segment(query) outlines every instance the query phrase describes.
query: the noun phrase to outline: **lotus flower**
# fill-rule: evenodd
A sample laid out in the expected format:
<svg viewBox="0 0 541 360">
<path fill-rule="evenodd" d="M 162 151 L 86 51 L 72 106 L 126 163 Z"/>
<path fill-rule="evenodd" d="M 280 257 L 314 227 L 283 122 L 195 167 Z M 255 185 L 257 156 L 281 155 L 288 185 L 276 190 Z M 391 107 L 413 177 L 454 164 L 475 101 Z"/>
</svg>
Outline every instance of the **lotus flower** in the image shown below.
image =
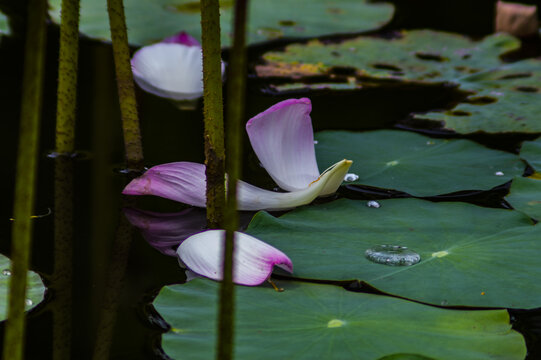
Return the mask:
<svg viewBox="0 0 541 360">
<path fill-rule="evenodd" d="M 311 108 L 310 99 L 303 98 L 286 100 L 275 105 L 250 120 L 246 126 L 250 141 L 263 166 L 280 187 L 290 192 L 282 193 L 261 189 L 240 180 L 237 186 L 238 210 L 285 210 L 308 204 L 319 196 L 325 196 L 333 194 L 341 184 L 352 162 L 348 160 L 343 160 L 331 166 L 320 175 L 316 162 L 311 121 L 309 115 Z M 200 207 L 206 207 L 206 186 L 205 165 L 191 162 L 174 162 L 153 167 L 140 177 L 131 181 L 122 192 L 127 195 L 153 195 Z"/>
<path fill-rule="evenodd" d="M 178 101 L 193 100 L 201 97 L 203 93 L 202 50 L 198 40 L 183 32 L 176 35 L 166 38 L 162 42 L 141 48 L 134 55 L 131 61 L 132 70 L 136 83 L 144 90 L 158 96 Z M 225 68 L 222 63 L 222 73 Z"/>
</svg>

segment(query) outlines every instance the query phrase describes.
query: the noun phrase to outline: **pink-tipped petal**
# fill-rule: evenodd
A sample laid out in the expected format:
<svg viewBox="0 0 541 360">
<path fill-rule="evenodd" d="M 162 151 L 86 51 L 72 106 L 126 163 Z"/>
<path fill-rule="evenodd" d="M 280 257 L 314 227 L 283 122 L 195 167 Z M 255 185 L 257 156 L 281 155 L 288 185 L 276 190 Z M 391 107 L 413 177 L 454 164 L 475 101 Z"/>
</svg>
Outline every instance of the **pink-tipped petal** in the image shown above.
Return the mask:
<svg viewBox="0 0 541 360">
<path fill-rule="evenodd" d="M 194 46 L 201 47 L 199 41 L 187 33 L 183 31 L 176 34 L 166 38 L 161 41 L 163 43 L 175 43 L 184 45 L 189 46 Z"/>
<path fill-rule="evenodd" d="M 259 285 L 268 279 L 275 265 L 291 273 L 294 269 L 291 260 L 281 251 L 249 235 L 238 232 L 235 233 L 234 276 L 233 280 L 237 284 L 251 286 Z M 215 280 L 221 280 L 223 276 L 222 268 L 223 264 L 223 249 L 225 230 L 208 230 L 192 236 L 187 239 L 179 246 L 177 253 L 181 261 L 192 271 L 202 276 Z"/>
<path fill-rule="evenodd" d="M 315 154 L 313 132 L 310 115 L 311 109 L 311 101 L 305 97 L 300 99 L 289 99 L 276 104 L 248 121 L 246 128 L 251 144 L 262 165 L 277 184 L 284 190 L 293 191 L 306 188 L 310 182 L 318 178 L 319 174 Z"/>
<path fill-rule="evenodd" d="M 141 176 L 131 181 L 124 189 L 122 193 L 126 195 L 152 195 L 161 197 L 199 207 L 206 207 L 206 184 L 205 165 L 191 162 L 174 162 L 155 166 L 151 168 Z"/>
<path fill-rule="evenodd" d="M 166 43 L 162 42 L 152 45 L 143 47 L 136 52 L 131 60 L 132 69 L 135 81 L 142 89 L 155 95 L 175 100 L 191 100 L 202 96 L 203 90 L 202 53 L 200 47 L 183 45 L 178 43 Z"/>
<path fill-rule="evenodd" d="M 177 213 L 158 213 L 132 208 L 124 208 L 123 211 L 130 223 L 139 229 L 147 242 L 156 249 L 166 255 L 173 256 L 177 256 L 176 251 L 181 242 L 190 236 L 205 229 L 206 225 L 206 218 L 204 209 L 190 208 Z"/>
</svg>

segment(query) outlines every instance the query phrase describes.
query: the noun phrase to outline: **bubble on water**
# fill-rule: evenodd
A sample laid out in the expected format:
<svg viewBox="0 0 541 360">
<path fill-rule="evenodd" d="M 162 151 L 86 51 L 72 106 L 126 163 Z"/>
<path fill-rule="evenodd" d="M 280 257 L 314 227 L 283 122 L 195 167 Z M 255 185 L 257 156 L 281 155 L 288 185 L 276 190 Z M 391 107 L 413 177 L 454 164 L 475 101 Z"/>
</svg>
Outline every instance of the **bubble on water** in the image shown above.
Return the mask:
<svg viewBox="0 0 541 360">
<path fill-rule="evenodd" d="M 409 249 L 405 246 L 395 245 L 377 245 L 366 250 L 365 255 L 366 258 L 376 263 L 394 266 L 409 266 L 418 263 L 421 259 L 419 254 L 414 251 Z"/>
<path fill-rule="evenodd" d="M 375 208 L 379 208 L 381 206 L 379 202 L 372 200 L 370 201 L 368 201 L 366 205 L 367 205 L 367 207 Z"/>
<path fill-rule="evenodd" d="M 11 276 L 12 273 L 11 272 L 9 269 L 3 269 L 2 271 L 2 275 L 7 276 Z"/>
<path fill-rule="evenodd" d="M 498 176 L 502 176 L 505 174 L 501 171 L 498 171 L 494 173 L 494 175 Z"/>
<path fill-rule="evenodd" d="M 29 306 L 33 305 L 33 301 L 30 299 L 26 299 L 25 301 L 25 305 L 28 306 Z"/>
<path fill-rule="evenodd" d="M 347 173 L 344 178 L 344 181 L 349 182 L 351 182 L 355 181 L 359 179 L 359 176 L 353 173 Z"/>
</svg>

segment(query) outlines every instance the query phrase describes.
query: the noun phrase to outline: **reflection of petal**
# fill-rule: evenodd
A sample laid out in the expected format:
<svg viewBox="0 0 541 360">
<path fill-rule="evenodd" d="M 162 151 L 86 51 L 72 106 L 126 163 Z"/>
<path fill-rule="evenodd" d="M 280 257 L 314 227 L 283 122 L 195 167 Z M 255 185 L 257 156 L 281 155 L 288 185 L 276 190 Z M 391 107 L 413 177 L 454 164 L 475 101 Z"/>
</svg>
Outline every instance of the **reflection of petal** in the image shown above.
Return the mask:
<svg viewBox="0 0 541 360">
<path fill-rule="evenodd" d="M 193 37 L 187 33 L 185 32 L 181 32 L 179 33 L 174 35 L 166 38 L 161 41 L 163 43 L 173 43 L 180 44 L 188 46 L 194 46 L 201 47 L 200 43 Z"/>
<path fill-rule="evenodd" d="M 252 146 L 262 165 L 277 184 L 284 190 L 293 191 L 303 189 L 311 182 L 319 177 L 319 172 L 316 161 L 312 125 L 310 116 L 311 106 L 310 100 L 306 98 L 300 99 L 289 99 L 276 104 L 248 121 L 246 128 Z"/>
<path fill-rule="evenodd" d="M 166 255 L 173 256 L 177 256 L 176 249 L 181 242 L 188 237 L 206 228 L 206 216 L 204 210 L 196 208 L 190 208 L 177 213 L 158 213 L 132 208 L 124 208 L 123 212 L 132 225 L 140 229 L 143 236 L 151 246 Z"/>
<path fill-rule="evenodd" d="M 206 207 L 206 188 L 205 165 L 187 162 L 176 162 L 153 167 L 140 177 L 131 181 L 122 192 L 127 195 L 154 195 L 200 207 Z M 285 210 L 308 204 L 321 195 L 323 191 L 339 185 L 350 167 L 352 162 L 348 160 L 342 160 L 329 168 L 316 180 L 307 187 L 301 190 L 284 193 L 265 190 L 239 180 L 237 190 L 239 210 Z"/>
<path fill-rule="evenodd" d="M 255 286 L 265 281 L 270 275 L 275 265 L 291 273 L 293 269 L 291 261 L 286 255 L 277 249 L 247 234 L 235 232 L 234 278 L 234 282 L 241 285 Z M 179 246 L 177 253 L 180 259 L 189 269 L 198 274 L 216 280 L 222 280 L 223 257 L 222 251 L 225 234 L 225 230 L 208 230 L 192 236 L 187 239 Z"/>
<path fill-rule="evenodd" d="M 138 85 L 144 90 L 159 96 L 177 100 L 184 100 L 195 99 L 201 96 L 203 91 L 202 70 L 202 57 L 201 48 L 197 46 L 188 46 L 176 43 L 162 43 L 164 42 L 140 48 L 134 55 L 131 62 L 134 78 Z"/>
</svg>

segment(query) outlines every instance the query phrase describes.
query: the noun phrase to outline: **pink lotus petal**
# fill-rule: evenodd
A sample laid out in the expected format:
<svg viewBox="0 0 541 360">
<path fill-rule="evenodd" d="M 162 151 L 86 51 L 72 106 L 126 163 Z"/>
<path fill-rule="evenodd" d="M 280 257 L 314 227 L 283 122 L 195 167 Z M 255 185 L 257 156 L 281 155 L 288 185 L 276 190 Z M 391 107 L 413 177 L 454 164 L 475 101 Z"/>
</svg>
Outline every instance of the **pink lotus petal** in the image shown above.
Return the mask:
<svg viewBox="0 0 541 360">
<path fill-rule="evenodd" d="M 261 284 L 269 278 L 275 265 L 291 273 L 293 272 L 292 262 L 283 252 L 249 235 L 235 231 L 234 282 L 241 285 L 254 286 Z M 180 259 L 191 271 L 214 280 L 221 280 L 223 276 L 222 268 L 223 264 L 222 251 L 225 234 L 225 230 L 208 230 L 189 237 L 179 246 L 177 253 Z"/>
<path fill-rule="evenodd" d="M 205 165 L 191 162 L 174 162 L 155 166 L 150 169 L 141 176 L 131 181 L 124 189 L 122 193 L 126 195 L 152 195 L 161 197 L 188 204 L 193 206 L 202 207 L 206 207 L 206 184 Z"/>
<path fill-rule="evenodd" d="M 305 189 L 309 183 L 318 178 L 319 174 L 315 154 L 313 132 L 310 115 L 311 109 L 311 101 L 305 97 L 300 99 L 289 99 L 276 104 L 249 120 L 246 127 L 250 141 L 255 152 L 263 166 L 276 183 L 283 189 L 291 191 Z"/>
<path fill-rule="evenodd" d="M 143 236 L 150 245 L 165 255 L 173 256 L 177 256 L 176 251 L 181 242 L 190 236 L 203 230 L 206 228 L 206 215 L 204 209 L 194 208 L 190 208 L 177 213 L 158 213 L 132 208 L 124 208 L 123 212 L 132 225 L 140 229 Z"/>
<path fill-rule="evenodd" d="M 161 41 L 163 43 L 175 43 L 184 45 L 189 46 L 194 46 L 201 47 L 199 41 L 187 33 L 183 31 L 176 34 L 174 35 L 166 38 Z"/>
<path fill-rule="evenodd" d="M 134 79 L 139 86 L 144 90 L 158 96 L 176 100 L 189 100 L 196 99 L 202 96 L 203 90 L 202 53 L 200 47 L 183 45 L 178 43 L 171 43 L 162 42 L 152 45 L 143 47 L 137 51 L 131 59 L 131 63 Z"/>
</svg>

